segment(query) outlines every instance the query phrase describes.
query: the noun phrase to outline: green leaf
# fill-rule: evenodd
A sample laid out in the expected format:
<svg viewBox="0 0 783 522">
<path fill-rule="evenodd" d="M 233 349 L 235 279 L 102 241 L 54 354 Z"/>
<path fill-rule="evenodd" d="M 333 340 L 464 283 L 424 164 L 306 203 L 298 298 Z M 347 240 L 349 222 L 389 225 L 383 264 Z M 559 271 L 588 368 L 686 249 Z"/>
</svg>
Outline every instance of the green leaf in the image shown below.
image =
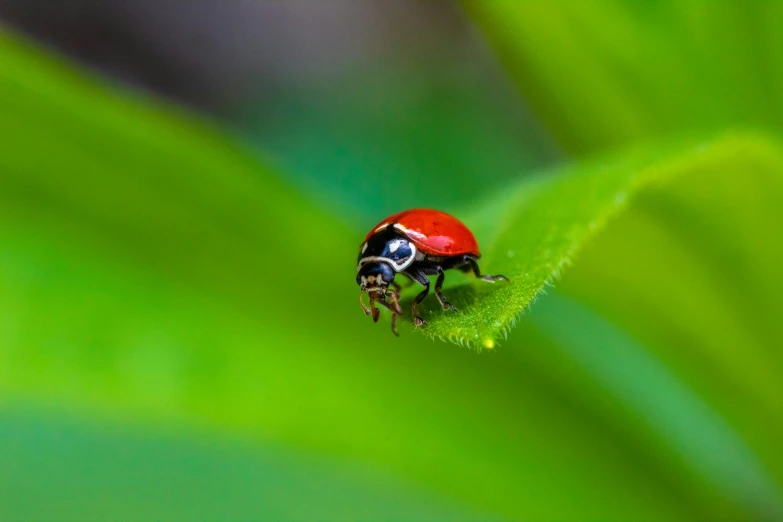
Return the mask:
<svg viewBox="0 0 783 522">
<path fill-rule="evenodd" d="M 216 444 L 180 432 L 160 434 L 154 440 L 139 430 L 108 429 L 93 422 L 77 422 L 57 416 L 14 412 L 10 414 L 3 412 L 0 416 L 0 441 L 4 450 L 0 455 L 0 488 L 5 493 L 1 510 L 4 521 L 59 520 L 101 521 L 120 519 L 130 521 L 165 520 L 215 520 L 242 519 L 288 521 L 315 519 L 346 520 L 384 520 L 392 514 L 414 520 L 494 520 L 490 513 L 479 513 L 436 495 L 422 495 L 421 489 L 368 467 L 338 459 L 306 455 L 273 445 L 252 445 L 235 439 Z M 307 500 L 295 504 L 291 497 Z M 46 501 L 42 503 L 42 490 L 46 491 Z"/>
<path fill-rule="evenodd" d="M 590 244 L 559 288 L 609 319 L 649 349 L 667 367 L 701 397 L 705 398 L 749 445 L 779 485 L 783 484 L 783 462 L 777 444 L 783 432 L 783 404 L 778 399 L 783 391 L 780 376 L 783 371 L 783 358 L 777 347 L 783 335 L 781 293 L 783 286 L 779 267 L 783 264 L 783 243 L 779 224 L 783 222 L 780 154 L 773 140 L 768 148 L 747 142 L 747 152 L 724 156 L 722 163 L 690 176 L 682 176 L 639 193 L 631 212 L 616 221 Z"/>
<path fill-rule="evenodd" d="M 780 268 L 783 264 L 783 212 L 783 151 L 777 138 L 751 133 L 731 133 L 694 147 L 675 147 L 644 159 L 636 156 L 577 169 L 566 169 L 510 192 L 504 205 L 491 205 L 474 215 L 473 224 L 490 242 L 485 267 L 510 274 L 535 273 L 537 261 L 543 268 L 537 288 L 512 282 L 501 290 L 475 283 L 448 290 L 449 299 L 463 301 L 464 312 L 451 315 L 433 309 L 425 333 L 471 342 L 470 336 L 493 340 L 491 325 L 502 321 L 512 302 L 528 306 L 547 280 L 582 305 L 532 306 L 521 321 L 522 331 L 510 334 L 507 349 L 522 354 L 526 362 L 538 366 L 552 357 L 551 371 L 577 386 L 580 380 L 608 390 L 611 400 L 624 405 L 622 415 L 636 415 L 651 445 L 665 445 L 672 466 L 681 467 L 709 489 L 720 491 L 760 519 L 777 519 L 783 511 L 783 467 L 778 442 L 783 434 L 782 380 L 783 358 L 777 347 L 783 335 Z M 607 320 L 614 324 L 614 333 L 596 324 Z M 506 223 L 508 227 L 497 227 L 493 237 L 493 223 Z M 593 313 L 601 314 L 598 319 L 584 320 Z M 518 261 L 516 253 L 521 250 L 527 254 Z M 592 401 L 606 401 L 592 394 Z"/>
<path fill-rule="evenodd" d="M 194 116 L 103 86 L 6 37 L 0 44 L 0 226 L 0 402 L 3 412 L 35 409 L 48 419 L 39 431 L 5 413 L 3 439 L 17 450 L 0 465 L 0 482 L 21 512 L 32 497 L 42 506 L 68 500 L 73 518 L 88 519 L 94 504 L 113 503 L 127 478 L 141 476 L 136 514 L 157 512 L 159 489 L 120 457 L 122 449 L 171 473 L 172 490 L 205 491 L 198 470 L 235 493 L 236 512 L 216 507 L 207 493 L 169 504 L 172 519 L 199 518 L 193 513 L 256 513 L 257 493 L 245 480 L 263 481 L 274 467 L 254 459 L 270 451 L 286 457 L 283 468 L 301 462 L 308 500 L 341 484 L 357 494 L 383 492 L 376 497 L 387 518 L 405 519 L 414 514 L 478 513 L 480 519 L 776 519 L 782 468 L 779 458 L 780 355 L 773 349 L 780 308 L 769 297 L 780 293 L 778 216 L 780 156 L 775 140 L 748 134 L 720 138 L 700 150 L 672 149 L 562 171 L 511 191 L 466 216 L 486 251 L 481 268 L 494 273 L 526 264 L 525 252 L 509 252 L 503 238 L 582 252 L 572 270 L 591 268 L 582 278 L 567 272 L 558 288 L 578 303 L 593 303 L 599 314 L 561 304 L 526 317 L 503 348 L 486 357 L 405 332 L 399 340 L 361 314 L 353 262 L 365 226 L 342 223 L 295 193 L 273 171 Z M 703 281 L 690 269 L 660 285 L 656 267 L 643 264 L 690 258 L 659 236 L 643 251 L 644 208 L 674 208 L 664 230 L 722 231 L 694 248 L 703 255 L 729 247 L 730 256 Z M 632 376 L 652 358 L 663 361 L 666 370 L 648 371 L 630 388 L 600 351 L 612 340 Z M 195 450 L 186 439 L 173 443 L 198 472 L 187 482 L 163 455 L 177 454 L 166 434 L 182 429 L 209 448 Z M 455 293 L 467 315 L 478 296 L 520 290 L 523 279 L 505 287 L 470 283 Z M 319 505 L 307 511 L 298 485 L 272 509 L 314 520 L 325 516 Z M 738 302 L 774 305 L 768 310 L 744 309 L 733 324 L 726 321 L 736 284 L 752 293 Z M 72 453 L 59 437 L 58 414 L 79 420 Z M 601 297 L 617 274 L 640 282 L 617 299 Z M 255 456 L 214 456 L 213 447 L 246 440 Z M 565 257 L 544 250 L 536 261 L 544 281 Z M 689 451 L 689 441 L 709 440 L 718 464 L 705 465 L 705 451 Z M 142 448 L 103 431 L 142 432 L 150 444 Z M 85 476 L 101 477 L 101 489 L 65 489 Z M 653 319 L 649 324 L 624 303 L 636 296 Z M 314 455 L 346 464 L 321 473 Z M 726 270 L 729 292 L 716 297 L 711 291 Z M 64 454 L 77 460 L 74 466 L 36 457 Z M 728 485 L 724 477 L 737 467 L 746 484 Z M 236 464 L 240 472 L 227 475 L 212 459 Z M 611 217 L 604 232 L 596 235 L 590 224 Z M 758 274 L 729 270 L 756 261 Z M 574 212 L 559 204 L 558 195 L 579 203 Z M 535 222 L 504 221 L 530 211 Z M 687 283 L 688 292 L 673 295 L 670 285 Z M 630 330 L 642 341 L 633 342 L 614 329 Z M 85 416 L 99 426 L 98 435 L 83 425 Z M 19 442 L 44 433 L 40 446 Z M 699 422 L 676 424 L 680 418 L 695 413 Z M 621 257 L 629 243 L 640 258 Z M 662 396 L 649 416 L 647 398 Z M 633 205 L 614 200 L 621 188 Z M 431 321 L 457 319 L 437 311 Z M 580 344 L 580 329 L 595 333 Z M 746 485 L 763 486 L 754 497 Z"/>
<path fill-rule="evenodd" d="M 780 434 L 780 407 L 769 408 L 770 404 L 753 403 L 753 421 L 737 418 L 734 405 L 739 396 L 752 395 L 754 390 L 746 384 L 730 389 L 722 389 L 720 380 L 710 391 L 695 385 L 697 374 L 690 372 L 684 376 L 660 353 L 656 344 L 652 350 L 584 305 L 556 292 L 541 301 L 527 325 L 548 349 L 571 361 L 578 370 L 568 378 L 591 380 L 603 393 L 591 400 L 614 403 L 634 420 L 633 424 L 652 445 L 659 448 L 658 455 L 671 469 L 677 469 L 692 480 L 691 488 L 705 487 L 715 492 L 735 506 L 761 520 L 778 519 L 783 513 L 783 492 L 777 447 Z M 682 358 L 701 359 L 702 364 L 720 364 L 722 358 L 703 357 L 696 353 Z M 768 431 L 761 439 L 753 431 L 763 417 Z M 743 359 L 735 352 L 731 358 L 736 363 Z M 571 328 L 563 328 L 563 318 L 568 318 Z M 760 375 L 744 370 L 740 375 Z M 759 347 L 746 347 L 747 352 Z M 723 512 L 721 516 L 736 518 L 727 514 Z M 720 377 L 725 382 L 728 374 Z M 647 320 L 659 319 L 647 316 Z"/>
<path fill-rule="evenodd" d="M 734 222 L 724 219 L 718 232 L 721 237 L 733 235 L 768 238 L 772 247 L 779 248 L 771 221 L 760 224 L 741 220 L 742 212 L 759 213 L 752 195 L 741 204 L 736 201 L 736 195 L 728 191 L 714 194 L 707 188 L 718 180 L 735 178 L 737 171 L 742 171 L 748 183 L 766 186 L 777 194 L 781 189 L 781 177 L 776 173 L 783 169 L 783 153 L 777 141 L 760 135 L 731 134 L 695 146 L 671 147 L 661 152 L 628 154 L 619 159 L 598 162 L 578 168 L 570 167 L 541 176 L 506 192 L 501 201 L 493 200 L 466 220 L 478 233 L 484 254 L 481 265 L 484 273 L 501 273 L 510 277 L 510 282 L 490 285 L 479 282 L 448 289 L 447 296 L 458 309 L 458 313 L 444 313 L 431 306 L 424 316 L 429 325 L 419 330 L 427 336 L 475 346 L 493 347 L 497 339 L 505 337 L 520 315 L 548 285 L 554 283 L 579 250 L 600 232 L 610 219 L 623 219 L 622 214 L 640 194 L 652 187 L 660 187 L 680 178 L 691 178 L 686 192 L 671 188 L 680 195 L 683 212 L 687 212 L 691 197 L 695 206 L 706 204 L 701 200 L 707 196 L 712 209 L 734 204 L 740 217 Z M 774 214 L 777 200 L 773 199 L 764 208 Z M 669 226 L 684 226 L 675 220 Z"/>
</svg>

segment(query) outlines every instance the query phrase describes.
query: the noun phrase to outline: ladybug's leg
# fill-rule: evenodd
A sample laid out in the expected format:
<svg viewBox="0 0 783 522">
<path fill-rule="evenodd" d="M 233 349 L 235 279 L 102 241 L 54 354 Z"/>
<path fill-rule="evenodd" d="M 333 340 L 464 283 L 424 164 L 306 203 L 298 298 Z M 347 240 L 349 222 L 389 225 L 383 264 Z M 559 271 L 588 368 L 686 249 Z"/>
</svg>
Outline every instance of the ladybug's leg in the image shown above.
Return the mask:
<svg viewBox="0 0 783 522">
<path fill-rule="evenodd" d="M 363 298 L 364 294 L 364 290 L 363 289 L 360 293 L 359 301 L 361 306 L 363 310 L 366 315 L 371 315 L 372 312 L 370 308 L 365 305 Z"/>
<path fill-rule="evenodd" d="M 398 315 L 394 313 L 392 314 L 391 325 L 392 331 L 395 336 L 399 337 L 399 333 L 398 333 L 396 325 L 396 322 Z"/>
<path fill-rule="evenodd" d="M 396 322 L 398 315 L 402 315 L 402 309 L 399 303 L 399 293 L 393 292 L 390 297 L 393 305 L 389 308 L 392 310 L 392 316 L 391 323 L 392 331 L 395 336 L 399 336 L 396 326 Z"/>
<path fill-rule="evenodd" d="M 503 280 L 507 281 L 509 280 L 506 276 L 502 275 L 481 275 L 479 267 L 476 259 L 471 256 L 466 256 L 466 260 L 469 264 L 476 277 L 489 282 L 493 283 L 497 280 Z"/>
<path fill-rule="evenodd" d="M 395 293 L 391 293 L 390 295 L 392 303 L 389 303 L 384 300 L 377 300 L 378 303 L 389 309 L 392 313 L 391 325 L 393 334 L 398 337 L 399 335 L 396 328 L 396 320 L 398 315 L 401 315 L 402 311 L 399 305 L 398 301 L 399 295 Z"/>
<path fill-rule="evenodd" d="M 435 292 L 438 299 L 444 311 L 445 310 L 449 310 L 456 311 L 456 308 L 448 302 L 441 292 L 441 289 L 444 282 L 445 276 L 444 271 L 442 267 L 438 267 L 438 277 L 436 281 L 435 288 Z"/>
<path fill-rule="evenodd" d="M 379 319 L 380 315 L 380 310 L 375 306 L 376 300 L 374 297 L 371 297 L 370 300 L 371 316 L 372 314 L 373 321 L 377 323 Z M 380 302 L 382 301 L 377 301 Z"/>
<path fill-rule="evenodd" d="M 426 321 L 418 315 L 418 304 L 428 295 L 429 289 L 429 284 L 427 284 L 425 288 L 414 300 L 412 306 L 412 312 L 415 325 L 427 325 Z"/>
<path fill-rule="evenodd" d="M 422 292 L 417 295 L 412 304 L 412 313 L 415 326 L 426 325 L 426 321 L 418 315 L 418 305 L 428 294 L 430 286 L 430 282 L 425 273 L 419 269 L 413 272 L 405 273 L 413 280 L 421 284 L 426 287 Z"/>
<path fill-rule="evenodd" d="M 391 305 L 389 309 L 393 311 L 398 315 L 402 315 L 403 311 L 399 303 L 400 295 L 398 292 L 387 292 L 391 300 Z"/>
<path fill-rule="evenodd" d="M 370 298 L 370 307 L 367 307 L 364 303 L 363 298 L 364 290 L 360 294 L 359 302 L 363 310 L 366 315 L 372 315 L 374 322 L 378 321 L 380 314 L 380 310 L 375 307 L 376 300 L 372 295 Z"/>
</svg>

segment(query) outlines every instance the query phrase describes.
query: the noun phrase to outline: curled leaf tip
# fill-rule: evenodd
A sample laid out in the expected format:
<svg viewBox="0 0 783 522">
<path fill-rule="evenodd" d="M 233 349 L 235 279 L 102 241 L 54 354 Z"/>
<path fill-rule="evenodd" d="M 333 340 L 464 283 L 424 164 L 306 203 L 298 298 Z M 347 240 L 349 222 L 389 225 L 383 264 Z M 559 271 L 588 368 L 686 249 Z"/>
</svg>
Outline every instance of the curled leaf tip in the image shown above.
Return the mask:
<svg viewBox="0 0 783 522">
<path fill-rule="evenodd" d="M 779 170 L 780 146 L 776 139 L 764 135 L 742 134 L 715 137 L 709 144 L 677 143 L 654 149 L 637 151 L 594 165 L 579 167 L 567 166 L 543 176 L 528 179 L 508 189 L 502 201 L 487 201 L 487 208 L 477 211 L 469 221 L 479 237 L 485 237 L 482 269 L 508 276 L 510 280 L 506 286 L 484 285 L 476 281 L 443 290 L 455 302 L 461 302 L 460 313 L 451 315 L 437 312 L 428 318 L 428 327 L 419 331 L 430 337 L 442 337 L 462 345 L 490 349 L 518 323 L 519 313 L 529 309 L 538 297 L 554 286 L 585 245 L 600 234 L 609 222 L 620 219 L 634 208 L 634 201 L 645 189 L 670 190 L 667 185 L 677 180 L 721 171 L 729 161 L 747 162 L 749 168 L 770 164 L 775 171 Z"/>
</svg>

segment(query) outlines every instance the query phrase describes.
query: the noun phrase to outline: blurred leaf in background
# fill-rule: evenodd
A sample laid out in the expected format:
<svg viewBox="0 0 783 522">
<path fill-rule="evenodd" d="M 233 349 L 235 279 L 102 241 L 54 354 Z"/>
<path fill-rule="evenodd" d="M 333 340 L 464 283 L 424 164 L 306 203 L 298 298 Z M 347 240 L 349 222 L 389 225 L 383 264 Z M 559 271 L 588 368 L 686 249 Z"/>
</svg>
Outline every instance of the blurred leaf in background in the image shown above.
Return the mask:
<svg viewBox="0 0 783 522">
<path fill-rule="evenodd" d="M 783 119 L 783 5 L 779 2 L 756 1 L 632 2 L 612 0 L 598 4 L 572 1 L 543 3 L 539 2 L 502 0 L 495 2 L 465 2 L 466 8 L 476 19 L 509 68 L 526 98 L 560 145 L 573 154 L 580 155 L 688 133 L 708 133 L 738 125 L 780 130 Z"/>
<path fill-rule="evenodd" d="M 503 54 L 544 126 L 530 131 L 514 122 L 517 108 L 483 121 L 482 98 L 448 81 L 415 80 L 425 86 L 421 112 L 405 113 L 367 160 L 370 122 L 384 121 L 390 95 L 378 79 L 354 82 L 377 94 L 358 100 L 333 88 L 300 116 L 282 104 L 275 121 L 258 123 L 269 157 L 259 160 L 196 116 L 75 72 L 72 65 L 6 33 L 0 41 L 0 362 L 0 448 L 0 517 L 4 520 L 198 518 L 453 520 L 457 519 L 782 520 L 780 303 L 782 149 L 777 138 L 759 132 L 723 133 L 734 122 L 767 126 L 758 105 L 781 96 L 748 80 L 735 100 L 703 78 L 723 74 L 721 66 L 763 59 L 780 66 L 766 33 L 727 23 L 729 7 L 703 11 L 698 26 L 737 42 L 735 61 L 715 59 L 681 80 L 699 107 L 691 126 L 659 92 L 664 72 L 705 50 L 686 39 L 673 53 L 669 39 L 698 9 L 606 3 L 587 11 L 579 4 L 469 4 L 468 8 Z M 387 189 L 383 157 L 400 169 L 399 181 L 439 188 L 435 199 L 468 221 L 485 247 L 487 268 L 515 262 L 537 233 L 552 244 L 575 245 L 555 291 L 540 297 L 501 346 L 480 355 L 403 329 L 401 340 L 367 319 L 358 308 L 352 260 L 367 223 L 356 217 L 429 199 Z M 512 181 L 526 167 L 551 162 L 556 147 L 535 140 L 511 151 L 520 134 L 549 137 L 577 155 L 701 130 L 711 131 L 685 146 L 653 145 L 558 168 L 526 182 Z M 436 158 L 498 158 L 492 170 L 465 168 L 457 175 L 417 167 L 428 149 L 406 141 L 409 128 L 424 133 L 423 143 L 438 143 Z M 638 44 L 660 61 L 624 60 L 622 68 L 602 70 L 613 53 L 634 54 Z M 335 143 L 358 142 L 345 158 L 319 140 L 320 129 L 337 129 Z M 590 208 L 620 208 L 598 234 Z M 474 121 L 476 132 L 453 128 L 435 140 L 438 124 Z M 575 35 L 574 51 L 554 62 L 550 53 Z M 356 118 L 342 114 L 340 99 L 366 108 Z M 530 266 L 547 268 L 558 255 L 554 248 Z M 469 300 L 481 286 L 449 288 Z M 457 115 L 445 107 L 449 98 L 469 106 Z M 532 27 L 518 20 L 528 10 L 540 16 Z M 660 180 L 633 191 L 636 176 Z M 559 31 L 563 16 L 581 31 Z M 355 207 L 336 210 L 355 193 Z M 303 170 L 290 175 L 272 164 Z M 265 114 L 250 106 L 250 121 Z"/>
</svg>

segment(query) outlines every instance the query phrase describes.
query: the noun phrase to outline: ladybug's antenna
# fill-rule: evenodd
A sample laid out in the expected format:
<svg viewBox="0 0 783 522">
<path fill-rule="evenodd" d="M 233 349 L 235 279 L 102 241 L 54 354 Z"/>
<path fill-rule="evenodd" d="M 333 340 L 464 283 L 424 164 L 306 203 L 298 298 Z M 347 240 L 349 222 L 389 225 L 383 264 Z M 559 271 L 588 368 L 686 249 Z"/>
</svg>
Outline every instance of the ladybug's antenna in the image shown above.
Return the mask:
<svg viewBox="0 0 783 522">
<path fill-rule="evenodd" d="M 377 323 L 379 319 L 380 315 L 380 310 L 375 306 L 376 298 L 374 295 L 370 295 L 370 307 L 372 311 L 372 313 L 373 321 Z"/>
</svg>

